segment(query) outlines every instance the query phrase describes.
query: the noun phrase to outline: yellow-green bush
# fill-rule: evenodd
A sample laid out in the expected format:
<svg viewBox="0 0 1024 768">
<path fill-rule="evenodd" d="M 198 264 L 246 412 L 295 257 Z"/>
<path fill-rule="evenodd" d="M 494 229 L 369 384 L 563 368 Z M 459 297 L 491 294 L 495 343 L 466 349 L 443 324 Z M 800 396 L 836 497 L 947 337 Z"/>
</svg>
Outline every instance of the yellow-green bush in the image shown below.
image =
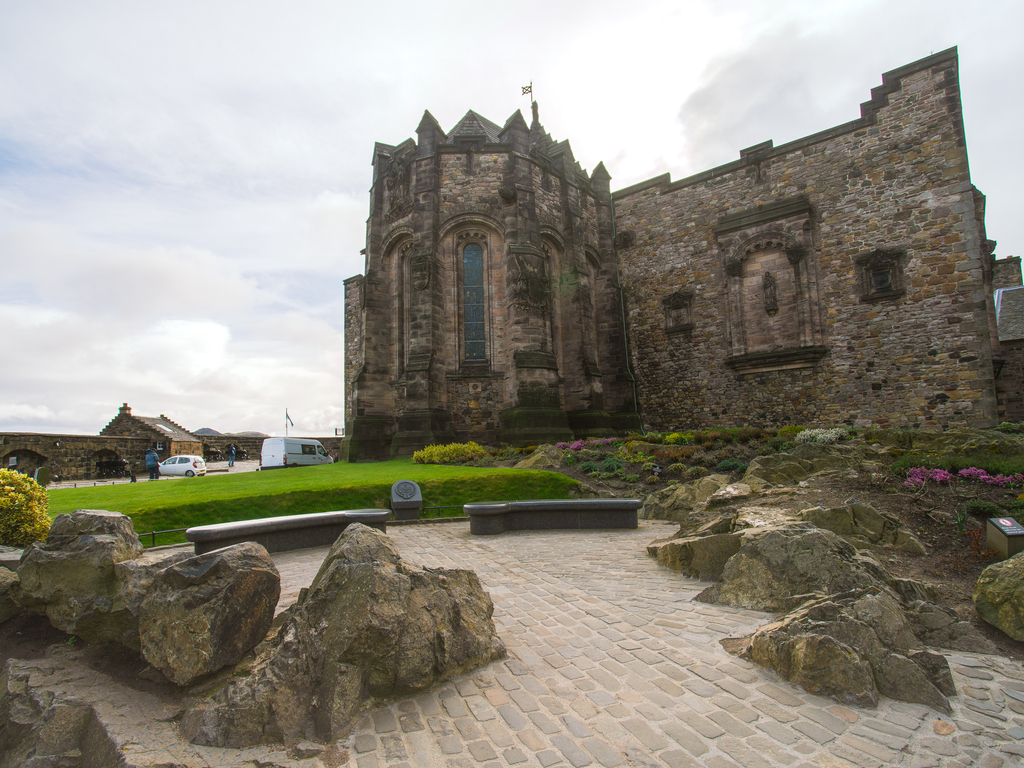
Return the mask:
<svg viewBox="0 0 1024 768">
<path fill-rule="evenodd" d="M 47 515 L 48 497 L 45 490 L 30 477 L 11 470 L 0 469 L 0 545 L 23 548 L 35 541 L 45 541 L 50 527 L 50 521 Z"/>
<path fill-rule="evenodd" d="M 804 427 L 797 425 L 789 425 L 778 430 L 777 435 L 776 436 L 791 442 L 795 436 L 804 430 Z"/>
<path fill-rule="evenodd" d="M 458 464 L 485 457 L 487 453 L 481 446 L 474 442 L 456 443 L 445 445 L 431 445 L 413 454 L 413 463 L 430 464 Z"/>
</svg>

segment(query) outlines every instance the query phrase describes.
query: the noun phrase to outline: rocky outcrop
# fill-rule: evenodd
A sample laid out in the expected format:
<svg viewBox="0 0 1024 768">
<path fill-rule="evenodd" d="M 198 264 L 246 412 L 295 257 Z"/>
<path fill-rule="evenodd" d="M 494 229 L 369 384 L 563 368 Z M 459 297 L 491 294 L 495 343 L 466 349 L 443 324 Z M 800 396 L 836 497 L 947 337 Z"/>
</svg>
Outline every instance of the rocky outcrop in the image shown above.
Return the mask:
<svg viewBox="0 0 1024 768">
<path fill-rule="evenodd" d="M 926 554 L 926 549 L 916 537 L 903 527 L 900 521 L 894 515 L 878 512 L 870 505 L 857 502 L 840 507 L 829 508 L 815 507 L 805 509 L 800 512 L 801 519 L 812 523 L 819 528 L 826 529 L 838 534 L 860 549 L 866 544 L 877 545 L 891 545 L 900 550 L 915 554 Z"/>
<path fill-rule="evenodd" d="M 246 542 L 182 560 L 162 569 L 155 575 L 138 611 L 141 651 L 146 660 L 176 684 L 185 685 L 204 675 L 235 663 L 264 638 L 271 626 L 280 593 L 280 576 L 267 551 L 258 544 Z"/>
<path fill-rule="evenodd" d="M 528 456 L 514 465 L 515 469 L 556 469 L 561 466 L 562 452 L 557 449 L 554 445 L 546 444 L 538 447 Z"/>
<path fill-rule="evenodd" d="M 308 733 L 326 741 L 343 736 L 367 699 L 422 689 L 438 681 L 469 671 L 505 654 L 504 646 L 496 635 L 492 619 L 493 605 L 473 572 L 465 570 L 423 569 L 402 560 L 386 534 L 356 523 L 348 527 L 332 547 L 313 582 L 297 604 L 287 612 L 276 637 L 259 648 L 249 676 L 231 682 L 210 699 L 187 710 L 180 727 L 192 743 L 213 746 L 238 747 L 303 738 Z"/>
<path fill-rule="evenodd" d="M 791 452 L 757 457 L 750 464 L 742 480 L 756 492 L 760 492 L 770 487 L 780 485 L 794 485 L 812 475 L 823 471 L 851 469 L 862 470 L 874 467 L 875 463 L 865 456 L 864 446 L 814 444 L 808 443 L 796 446 Z"/>
<path fill-rule="evenodd" d="M 134 650 L 139 650 L 138 611 L 143 598 L 157 572 L 176 560 L 188 557 L 188 553 L 144 552 L 129 518 L 119 513 L 97 510 L 79 510 L 73 513 L 58 515 L 52 525 L 46 543 L 33 543 L 24 552 L 18 572 L 21 586 L 19 601 L 28 610 L 46 615 L 54 627 L 91 643 L 116 642 Z"/>
<path fill-rule="evenodd" d="M 696 529 L 706 521 L 706 515 L 693 512 L 718 491 L 729 484 L 730 477 L 726 475 L 711 475 L 701 479 L 668 487 L 648 496 L 645 500 L 641 518 L 675 521 L 686 527 Z"/>
<path fill-rule="evenodd" d="M 18 576 L 13 572 L 5 568 L 0 568 L 0 624 L 7 621 L 20 613 L 22 609 L 19 602 L 20 584 Z"/>
<path fill-rule="evenodd" d="M 916 637 L 928 646 L 957 650 L 964 652 L 992 654 L 998 653 L 998 648 L 969 622 L 961 620 L 954 611 L 929 601 L 920 600 L 915 602 L 904 602 L 904 613 Z"/>
<path fill-rule="evenodd" d="M 1024 451 L 1024 445 L 1019 436 L 999 432 L 995 430 L 985 430 L 961 428 L 944 431 L 920 430 L 897 430 L 873 429 L 865 431 L 862 435 L 864 442 L 870 445 L 875 444 L 899 451 L 918 451 L 924 453 L 934 453 L 951 451 L 962 454 L 982 452 L 1006 455 L 1015 455 Z"/>
<path fill-rule="evenodd" d="M 827 595 L 867 587 L 884 588 L 888 587 L 888 575 L 874 559 L 859 554 L 855 548 L 832 532 L 804 525 L 770 527 L 766 529 L 752 529 L 742 532 L 742 545 L 724 565 L 720 580 L 696 596 L 699 601 L 776 612 L 788 610 L 814 594 Z"/>
<path fill-rule="evenodd" d="M 759 629 L 737 649 L 741 655 L 777 672 L 785 679 L 801 685 L 808 691 L 833 696 L 841 702 L 873 707 L 877 705 L 880 694 L 898 700 L 919 703 L 950 713 L 948 697 L 956 692 L 948 666 L 943 656 L 922 649 L 895 598 L 886 592 L 869 589 L 838 594 L 806 603 L 780 620 Z"/>
<path fill-rule="evenodd" d="M 751 498 L 754 494 L 750 486 L 744 483 L 734 483 L 721 488 L 713 494 L 707 500 L 707 505 L 709 509 L 728 505 Z"/>
<path fill-rule="evenodd" d="M 974 590 L 973 600 L 978 612 L 985 621 L 1017 641 L 1024 641 L 1024 552 L 1001 562 L 990 565 L 981 574 Z"/>
</svg>

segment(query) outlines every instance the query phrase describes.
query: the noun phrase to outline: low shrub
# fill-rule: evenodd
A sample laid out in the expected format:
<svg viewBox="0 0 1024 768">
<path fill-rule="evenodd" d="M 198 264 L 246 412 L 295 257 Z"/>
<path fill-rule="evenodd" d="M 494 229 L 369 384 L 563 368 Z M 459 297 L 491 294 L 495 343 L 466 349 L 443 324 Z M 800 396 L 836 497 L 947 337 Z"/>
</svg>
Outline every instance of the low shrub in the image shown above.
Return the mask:
<svg viewBox="0 0 1024 768">
<path fill-rule="evenodd" d="M 776 436 L 768 439 L 757 450 L 757 455 L 761 456 L 787 452 L 793 449 L 793 444 L 786 440 L 785 438 Z"/>
<path fill-rule="evenodd" d="M 962 508 L 966 513 L 975 517 L 982 518 L 997 517 L 1002 516 L 1003 512 L 1002 508 L 998 505 L 992 502 L 980 499 L 968 499 L 964 503 Z"/>
<path fill-rule="evenodd" d="M 487 452 L 475 442 L 457 443 L 445 445 L 431 445 L 413 453 L 413 463 L 428 464 L 461 464 L 488 456 Z M 504 458 L 517 458 L 518 452 L 513 448 L 509 447 L 501 451 L 498 456 Z M 511 449 L 512 456 L 504 456 Z"/>
<path fill-rule="evenodd" d="M 787 441 L 792 441 L 795 436 L 805 430 L 804 427 L 796 425 L 790 425 L 779 429 L 776 433 L 776 437 L 781 438 Z"/>
<path fill-rule="evenodd" d="M 684 475 L 686 471 L 686 465 L 683 463 L 675 463 L 668 466 L 665 471 L 665 474 L 672 475 Z"/>
<path fill-rule="evenodd" d="M 660 478 L 656 475 L 651 475 L 645 478 L 644 482 L 648 484 L 655 484 L 659 482 Z"/>
<path fill-rule="evenodd" d="M 686 473 L 687 480 L 696 480 L 708 476 L 710 473 L 708 469 L 702 466 L 692 466 L 687 468 Z"/>
<path fill-rule="evenodd" d="M 745 472 L 749 464 L 750 463 L 736 458 L 725 458 L 716 465 L 715 469 L 720 472 L 731 472 L 738 471 Z"/>
<path fill-rule="evenodd" d="M 50 522 L 47 512 L 49 502 L 46 491 L 30 477 L 12 470 L 0 469 L 0 545 L 23 548 L 36 541 L 45 541 L 50 527 Z"/>
<path fill-rule="evenodd" d="M 579 470 L 587 474 L 593 474 L 601 471 L 600 465 L 594 461 L 587 461 L 579 464 Z"/>
<path fill-rule="evenodd" d="M 826 444 L 835 444 L 849 437 L 849 431 L 845 428 L 817 429 L 804 429 L 795 435 L 793 442 L 797 444 L 809 443 Z"/>
<path fill-rule="evenodd" d="M 743 443 L 747 443 L 751 441 L 761 439 L 764 435 L 764 430 L 758 427 L 742 427 L 737 430 L 736 435 L 736 441 Z"/>
<path fill-rule="evenodd" d="M 639 482 L 640 478 L 638 474 L 629 474 L 624 476 L 624 479 L 626 482 L 633 483 Z"/>
<path fill-rule="evenodd" d="M 624 468 L 624 465 L 617 459 L 613 457 L 607 457 L 601 464 L 601 468 L 603 472 L 614 473 Z"/>
</svg>

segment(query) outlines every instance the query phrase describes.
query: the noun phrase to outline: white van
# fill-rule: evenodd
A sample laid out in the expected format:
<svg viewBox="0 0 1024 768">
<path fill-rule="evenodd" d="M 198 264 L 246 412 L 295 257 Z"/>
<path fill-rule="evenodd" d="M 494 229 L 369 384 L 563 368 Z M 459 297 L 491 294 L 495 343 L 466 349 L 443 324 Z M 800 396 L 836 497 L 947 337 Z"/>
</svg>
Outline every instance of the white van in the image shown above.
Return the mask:
<svg viewBox="0 0 1024 768">
<path fill-rule="evenodd" d="M 290 467 L 329 464 L 334 461 L 319 441 L 309 438 L 275 437 L 265 439 L 262 446 L 260 461 L 260 470 Z"/>
</svg>

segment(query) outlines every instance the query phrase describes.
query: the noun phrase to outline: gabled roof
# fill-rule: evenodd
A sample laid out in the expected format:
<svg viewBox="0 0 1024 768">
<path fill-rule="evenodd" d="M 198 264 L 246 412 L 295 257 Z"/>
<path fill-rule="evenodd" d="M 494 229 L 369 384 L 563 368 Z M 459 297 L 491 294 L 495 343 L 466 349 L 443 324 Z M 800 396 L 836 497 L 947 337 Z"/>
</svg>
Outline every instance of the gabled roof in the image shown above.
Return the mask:
<svg viewBox="0 0 1024 768">
<path fill-rule="evenodd" d="M 446 136 L 445 144 L 454 144 L 456 139 L 462 137 L 485 137 L 487 143 L 501 143 L 499 136 L 502 129 L 501 127 L 471 110 L 470 110 Z"/>
<path fill-rule="evenodd" d="M 152 417 L 134 416 L 134 418 L 144 423 L 158 433 L 165 436 L 171 440 L 181 442 L 201 442 L 200 438 L 193 434 L 161 415 L 160 417 Z"/>
</svg>

